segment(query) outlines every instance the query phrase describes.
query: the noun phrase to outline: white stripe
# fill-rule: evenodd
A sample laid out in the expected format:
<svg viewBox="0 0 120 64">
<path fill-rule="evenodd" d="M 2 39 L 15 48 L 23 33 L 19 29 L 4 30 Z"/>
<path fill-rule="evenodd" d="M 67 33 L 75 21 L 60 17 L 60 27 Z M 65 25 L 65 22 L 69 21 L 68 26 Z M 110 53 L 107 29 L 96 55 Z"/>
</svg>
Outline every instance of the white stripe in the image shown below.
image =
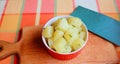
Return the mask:
<svg viewBox="0 0 120 64">
<path fill-rule="evenodd" d="M 92 10 L 98 12 L 98 10 L 96 0 L 75 0 L 75 4 L 76 8 L 78 6 L 83 6 L 84 7 Z"/>
<path fill-rule="evenodd" d="M 38 0 L 37 11 L 36 12 L 36 16 L 35 25 L 39 25 L 40 18 L 40 14 L 41 4 L 41 0 Z"/>
<path fill-rule="evenodd" d="M 6 1 L 7 0 L 0 0 L 0 18 L 1 20 L 2 13 L 3 13 Z"/>
</svg>

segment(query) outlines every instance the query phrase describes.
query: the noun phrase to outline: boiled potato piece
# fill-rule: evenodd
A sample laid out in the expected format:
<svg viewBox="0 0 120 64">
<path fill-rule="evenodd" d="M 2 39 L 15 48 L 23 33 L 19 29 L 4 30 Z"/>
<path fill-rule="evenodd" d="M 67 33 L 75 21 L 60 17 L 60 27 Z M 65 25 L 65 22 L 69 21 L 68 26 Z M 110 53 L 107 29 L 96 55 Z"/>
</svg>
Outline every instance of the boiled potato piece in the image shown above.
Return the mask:
<svg viewBox="0 0 120 64">
<path fill-rule="evenodd" d="M 63 37 L 64 33 L 64 32 L 60 30 L 56 30 L 53 35 L 53 37 L 54 41 L 61 37 Z"/>
<path fill-rule="evenodd" d="M 62 37 L 60 38 L 55 41 L 54 42 L 52 45 L 56 52 L 63 53 L 65 52 L 65 47 L 67 43 L 65 39 Z"/>
<path fill-rule="evenodd" d="M 82 27 L 77 27 L 77 28 L 79 32 L 79 35 L 82 30 L 83 30 Z"/>
<path fill-rule="evenodd" d="M 71 44 L 75 39 L 79 37 L 78 32 L 79 34 L 79 30 L 77 28 L 73 27 L 70 25 L 68 30 L 65 32 L 64 37 L 67 41 L 69 44 L 70 46 Z"/>
<path fill-rule="evenodd" d="M 58 25 L 54 28 L 57 29 L 64 31 L 64 32 L 67 31 L 68 27 L 69 29 L 69 25 L 66 19 L 67 18 L 60 18 L 59 21 Z"/>
<path fill-rule="evenodd" d="M 84 41 L 85 40 L 81 39 L 77 38 L 79 39 L 74 40 L 71 46 L 74 51 L 78 49 L 83 45 Z"/>
<path fill-rule="evenodd" d="M 72 37 L 72 35 L 68 33 L 66 33 L 65 32 L 64 37 L 66 40 L 67 41 L 69 41 Z"/>
<path fill-rule="evenodd" d="M 72 49 L 70 45 L 66 45 L 65 48 L 64 54 L 65 53 L 69 53 L 73 50 Z"/>
<path fill-rule="evenodd" d="M 54 22 L 53 22 L 51 26 L 48 26 L 43 30 L 42 35 L 46 38 L 48 46 L 52 49 L 59 53 L 69 53 L 73 51 L 77 50 L 84 44 L 86 35 L 85 29 L 84 25 L 83 25 L 81 20 L 78 18 L 74 17 L 70 17 L 68 18 L 60 18 Z"/>
<path fill-rule="evenodd" d="M 61 19 L 58 19 L 58 20 L 52 23 L 52 26 L 55 28 L 59 23 Z"/>
<path fill-rule="evenodd" d="M 69 24 L 75 27 L 80 27 L 81 25 L 82 24 L 80 19 L 75 17 L 70 17 L 68 18 L 67 19 Z"/>
<path fill-rule="evenodd" d="M 73 41 L 79 37 L 77 37 L 73 36 L 73 37 L 69 39 L 68 44 L 71 45 L 72 45 Z"/>
<path fill-rule="evenodd" d="M 53 42 L 53 38 L 48 38 L 48 46 L 51 48 L 53 48 L 52 45 L 54 41 Z"/>
<path fill-rule="evenodd" d="M 73 33 L 72 35 L 70 34 L 64 34 L 64 37 L 69 45 L 72 45 L 72 43 L 75 39 L 79 38 L 78 35 L 79 34 Z"/>
<path fill-rule="evenodd" d="M 67 31 L 65 32 L 71 34 L 75 33 L 78 34 L 80 29 L 77 28 L 72 26 L 73 25 L 69 25 L 69 27 Z"/>
<path fill-rule="evenodd" d="M 83 31 L 80 32 L 80 37 L 81 39 L 85 39 L 85 32 Z"/>
<path fill-rule="evenodd" d="M 42 34 L 45 38 L 49 38 L 52 37 L 54 31 L 53 26 L 48 26 L 43 30 Z"/>
</svg>

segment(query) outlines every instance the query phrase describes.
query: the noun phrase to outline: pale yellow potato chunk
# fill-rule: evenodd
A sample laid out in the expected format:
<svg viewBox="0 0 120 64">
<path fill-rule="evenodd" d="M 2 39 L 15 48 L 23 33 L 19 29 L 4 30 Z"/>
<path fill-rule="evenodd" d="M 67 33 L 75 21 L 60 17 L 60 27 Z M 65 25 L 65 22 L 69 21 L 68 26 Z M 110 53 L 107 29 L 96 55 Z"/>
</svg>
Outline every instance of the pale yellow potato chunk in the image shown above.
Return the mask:
<svg viewBox="0 0 120 64">
<path fill-rule="evenodd" d="M 64 34 L 64 37 L 69 45 L 72 45 L 72 43 L 75 39 L 79 38 L 78 35 L 79 34 L 73 33 L 72 35 L 70 34 Z"/>
<path fill-rule="evenodd" d="M 72 37 L 72 35 L 68 33 L 66 33 L 65 32 L 64 37 L 66 40 L 67 41 L 69 41 Z"/>
<path fill-rule="evenodd" d="M 48 26 L 43 30 L 42 34 L 45 38 L 49 38 L 52 37 L 54 31 L 53 26 Z"/>
<path fill-rule="evenodd" d="M 76 33 L 77 35 L 80 29 L 77 28 L 72 26 L 73 25 L 69 25 L 69 27 L 67 31 L 65 32 L 71 34 Z"/>
<path fill-rule="evenodd" d="M 51 26 L 47 26 L 43 31 L 42 34 L 46 39 L 49 47 L 59 53 L 69 53 L 78 49 L 83 45 L 85 41 L 86 33 L 81 20 L 79 18 L 73 17 L 69 17 L 71 18 L 61 18 L 52 23 L 52 24 Z"/>
<path fill-rule="evenodd" d="M 67 43 L 65 39 L 62 37 L 58 39 L 57 39 L 52 45 L 56 52 L 60 53 L 64 53 L 65 51 L 65 47 Z"/>
<path fill-rule="evenodd" d="M 69 25 L 66 19 L 67 18 L 60 18 L 59 21 L 58 25 L 54 28 L 57 30 L 58 29 L 64 31 L 64 32 L 67 31 L 68 27 L 69 29 Z"/>
<path fill-rule="evenodd" d="M 78 29 L 79 33 L 83 30 L 82 27 L 75 27 Z"/>
<path fill-rule="evenodd" d="M 79 37 L 78 32 L 79 34 L 79 30 L 77 28 L 73 27 L 70 25 L 68 30 L 65 32 L 64 37 L 66 39 L 69 44 L 70 46 L 74 40 Z"/>
<path fill-rule="evenodd" d="M 52 45 L 54 43 L 53 38 L 48 38 L 48 46 L 51 48 L 53 48 Z"/>
<path fill-rule="evenodd" d="M 64 32 L 60 30 L 56 30 L 53 34 L 53 37 L 54 41 L 61 37 L 63 37 L 64 33 Z"/>
<path fill-rule="evenodd" d="M 72 49 L 70 45 L 66 45 L 65 48 L 64 54 L 65 53 L 69 53 L 73 50 Z"/>
<path fill-rule="evenodd" d="M 77 38 L 79 39 L 74 40 L 71 46 L 74 51 L 78 49 L 83 45 L 84 41 L 85 40 L 81 39 Z"/>
<path fill-rule="evenodd" d="M 80 37 L 81 39 L 85 39 L 85 32 L 83 31 L 80 32 Z"/>
<path fill-rule="evenodd" d="M 52 23 L 52 26 L 55 28 L 59 23 L 61 19 L 58 19 L 58 20 Z"/>
<path fill-rule="evenodd" d="M 68 18 L 67 19 L 69 24 L 75 27 L 80 27 L 81 25 L 82 24 L 80 19 L 76 17 L 70 17 Z"/>
</svg>

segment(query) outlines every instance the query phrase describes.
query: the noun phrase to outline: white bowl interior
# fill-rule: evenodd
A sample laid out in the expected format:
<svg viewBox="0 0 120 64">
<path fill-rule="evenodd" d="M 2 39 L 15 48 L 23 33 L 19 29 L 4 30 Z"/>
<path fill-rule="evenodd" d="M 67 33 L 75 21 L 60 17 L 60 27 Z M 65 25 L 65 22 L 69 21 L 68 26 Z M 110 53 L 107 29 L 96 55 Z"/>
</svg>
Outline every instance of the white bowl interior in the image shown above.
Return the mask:
<svg viewBox="0 0 120 64">
<path fill-rule="evenodd" d="M 83 27 L 86 33 L 85 43 L 81 46 L 83 47 L 81 47 L 77 50 L 69 53 L 58 53 L 61 54 L 70 54 L 75 53 L 82 49 L 86 44 L 88 40 L 88 31 L 86 25 L 82 22 Z M 52 24 L 54 22 L 60 18 L 64 18 L 73 17 L 71 16 L 57 16 L 51 19 L 45 24 L 43 28 L 47 28 L 45 27 L 48 26 Z M 47 43 L 45 38 L 44 37 L 43 35 L 42 38 L 43 42 L 48 49 L 56 53 L 57 53 L 57 52 L 50 48 Z"/>
</svg>

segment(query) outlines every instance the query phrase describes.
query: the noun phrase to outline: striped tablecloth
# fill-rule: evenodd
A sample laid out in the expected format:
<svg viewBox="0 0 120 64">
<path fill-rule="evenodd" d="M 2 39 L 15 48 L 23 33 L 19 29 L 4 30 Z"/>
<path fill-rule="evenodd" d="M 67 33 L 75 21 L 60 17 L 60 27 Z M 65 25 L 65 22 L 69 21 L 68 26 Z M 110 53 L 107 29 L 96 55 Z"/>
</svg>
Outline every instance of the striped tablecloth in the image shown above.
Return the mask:
<svg viewBox="0 0 120 64">
<path fill-rule="evenodd" d="M 21 28 L 28 26 L 40 25 L 43 26 L 47 21 L 48 20 L 53 17 L 55 16 L 62 15 L 68 15 L 73 12 L 73 11 L 76 7 L 80 5 L 81 6 L 85 7 L 94 11 L 104 14 L 113 18 L 119 21 L 120 21 L 120 0 L 0 0 L 0 40 L 4 40 L 6 41 L 13 42 L 17 41 L 17 36 L 20 29 Z M 5 59 L 0 61 L 0 64 L 13 64 L 15 60 L 14 61 L 14 56 L 11 56 Z"/>
</svg>

